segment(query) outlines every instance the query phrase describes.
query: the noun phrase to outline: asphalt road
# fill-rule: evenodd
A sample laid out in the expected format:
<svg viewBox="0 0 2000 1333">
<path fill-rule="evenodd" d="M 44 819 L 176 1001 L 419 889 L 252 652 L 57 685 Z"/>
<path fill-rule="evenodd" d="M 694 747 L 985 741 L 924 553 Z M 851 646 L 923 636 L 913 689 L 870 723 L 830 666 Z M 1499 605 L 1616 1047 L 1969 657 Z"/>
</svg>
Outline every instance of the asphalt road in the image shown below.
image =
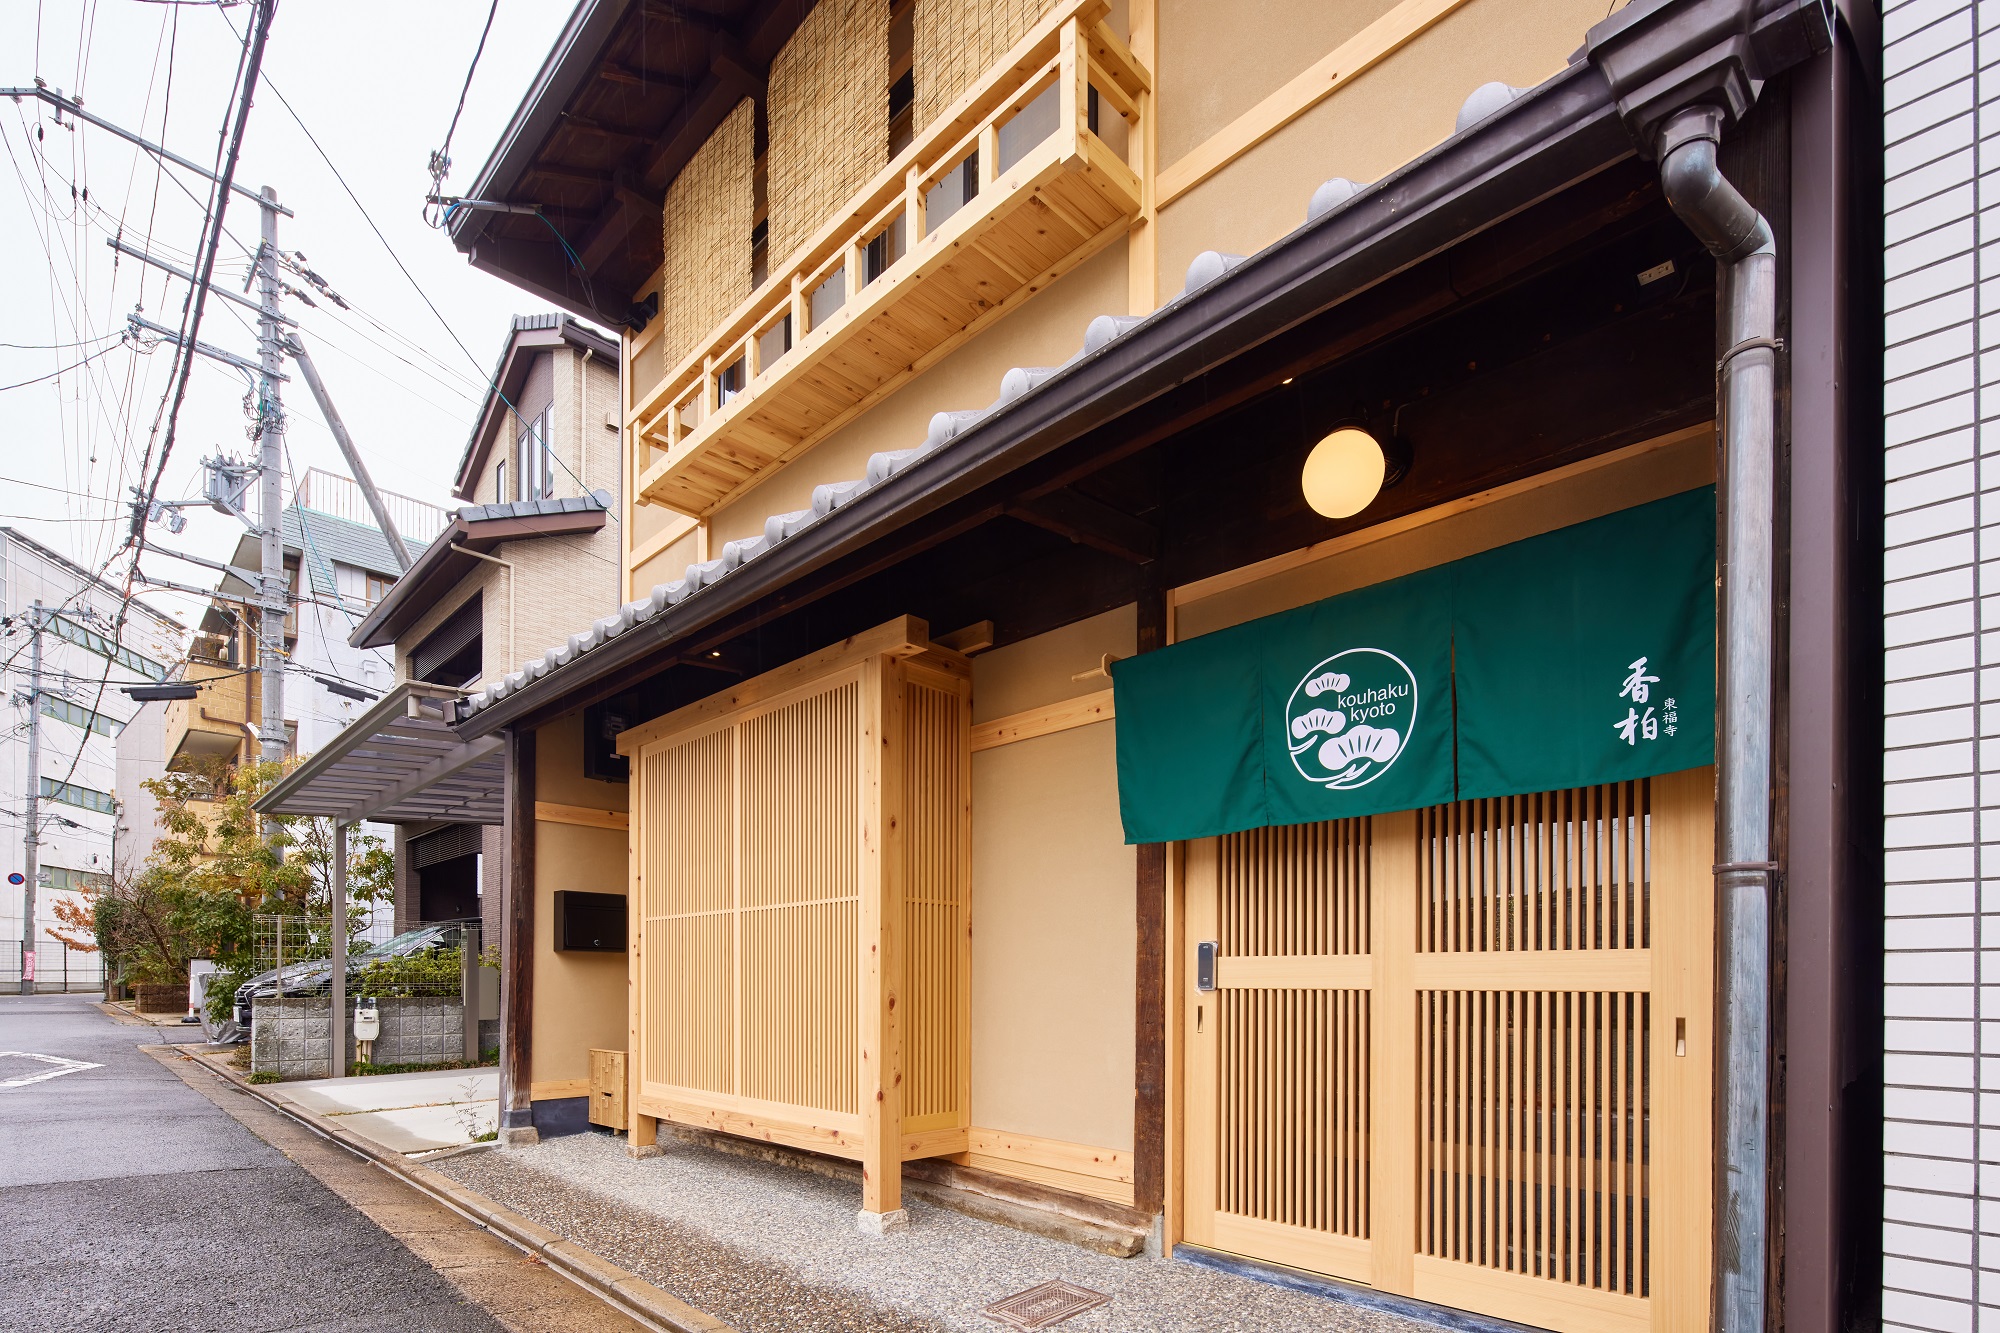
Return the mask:
<svg viewBox="0 0 2000 1333">
<path fill-rule="evenodd" d="M 501 1330 L 503 1326 L 404 1245 L 138 1047 L 187 1039 L 194 1031 L 119 1025 L 82 996 L 0 996 L 0 1329 L 37 1333 L 123 1329 L 231 1333 Z M 99 1066 L 30 1082 L 15 1083 L 59 1066 L 21 1058 L 21 1051 Z"/>
</svg>

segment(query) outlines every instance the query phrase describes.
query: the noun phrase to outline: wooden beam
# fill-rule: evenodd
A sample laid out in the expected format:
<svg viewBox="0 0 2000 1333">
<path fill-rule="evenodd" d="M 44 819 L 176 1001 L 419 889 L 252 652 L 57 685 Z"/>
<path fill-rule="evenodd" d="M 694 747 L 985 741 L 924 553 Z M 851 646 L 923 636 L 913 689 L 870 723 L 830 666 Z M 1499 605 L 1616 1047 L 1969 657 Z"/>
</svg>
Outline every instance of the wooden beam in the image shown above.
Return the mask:
<svg viewBox="0 0 2000 1333">
<path fill-rule="evenodd" d="M 629 812 L 622 810 L 589 808 L 537 801 L 534 807 L 536 820 L 546 822 L 623 831 L 628 829 L 630 821 Z"/>
<path fill-rule="evenodd" d="M 643 8 L 646 16 L 689 28 L 711 36 L 730 36 L 730 23 L 726 17 L 665 0 L 644 0 Z"/>
<path fill-rule="evenodd" d="M 536 731 L 520 729 L 509 738 L 505 796 L 507 859 L 503 891 L 502 938 L 501 1140 L 531 1129 L 534 961 Z"/>
<path fill-rule="evenodd" d="M 1145 564 L 1157 558 L 1159 543 L 1158 529 L 1146 522 L 1071 489 L 1062 489 L 1009 507 L 1008 513 L 1020 520 L 1132 563 Z"/>
<path fill-rule="evenodd" d="M 624 86 L 646 88 L 655 87 L 683 91 L 691 90 L 697 82 L 694 78 L 682 75 L 655 73 L 623 66 L 608 61 L 598 68 L 596 77 L 605 82 Z"/>
<path fill-rule="evenodd" d="M 650 190 L 663 190 L 724 119 L 745 98 L 764 95 L 764 82 L 748 56 L 731 56 L 718 64 L 713 61 L 706 77 L 654 137 L 654 148 L 643 157 L 638 174 Z"/>
<path fill-rule="evenodd" d="M 1167 844 L 1153 843 L 1136 847 L 1136 904 L 1133 1204 L 1142 1211 L 1159 1214 L 1164 1206 L 1166 1179 L 1166 940 Z M 1164 647 L 1168 600 L 1157 579 L 1147 579 L 1137 599 L 1137 652 L 1146 653 Z"/>
<path fill-rule="evenodd" d="M 606 137 L 634 142 L 650 141 L 651 133 L 640 127 L 617 126 L 608 124 L 593 117 L 572 113 L 564 113 L 563 122 L 572 128 Z"/>
<path fill-rule="evenodd" d="M 969 735 L 969 748 L 975 752 L 1112 719 L 1114 715 L 1113 690 L 1105 690 L 976 724 Z"/>
</svg>

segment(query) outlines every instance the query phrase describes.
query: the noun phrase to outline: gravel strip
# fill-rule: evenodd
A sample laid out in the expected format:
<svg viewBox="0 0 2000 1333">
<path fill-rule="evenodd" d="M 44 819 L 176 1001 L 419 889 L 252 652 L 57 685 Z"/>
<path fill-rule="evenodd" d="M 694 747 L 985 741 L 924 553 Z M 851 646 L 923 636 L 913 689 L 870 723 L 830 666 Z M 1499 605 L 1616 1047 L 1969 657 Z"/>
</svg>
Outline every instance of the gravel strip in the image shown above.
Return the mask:
<svg viewBox="0 0 2000 1333">
<path fill-rule="evenodd" d="M 1431 1333 L 1435 1326 L 1181 1263 L 1140 1258 L 1118 1260 L 907 1198 L 910 1231 L 877 1241 L 856 1229 L 857 1186 L 782 1166 L 721 1154 L 661 1135 L 662 1156 L 638 1162 L 627 1157 L 621 1141 L 595 1133 L 558 1138 L 535 1146 L 440 1161 L 433 1168 L 541 1223 L 747 1333 L 818 1333 L 822 1330 L 992 1333 L 999 1326 L 979 1313 L 990 1302 L 1057 1276 L 1110 1295 L 1112 1302 L 1059 1325 L 1064 1332 L 1199 1330 L 1212 1333 Z"/>
</svg>

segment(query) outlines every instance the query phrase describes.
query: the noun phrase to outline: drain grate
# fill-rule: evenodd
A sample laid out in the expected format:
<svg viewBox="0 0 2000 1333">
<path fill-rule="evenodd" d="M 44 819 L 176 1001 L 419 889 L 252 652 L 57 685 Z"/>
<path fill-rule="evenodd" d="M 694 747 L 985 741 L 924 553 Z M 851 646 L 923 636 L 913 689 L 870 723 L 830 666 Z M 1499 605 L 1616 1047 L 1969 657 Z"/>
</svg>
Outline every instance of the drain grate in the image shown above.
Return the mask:
<svg viewBox="0 0 2000 1333">
<path fill-rule="evenodd" d="M 1107 1295 L 1059 1279 L 1049 1281 L 997 1301 L 986 1307 L 983 1313 L 990 1318 L 1022 1330 L 1038 1330 L 1057 1324 L 1085 1311 L 1107 1303 L 1111 1298 Z"/>
</svg>

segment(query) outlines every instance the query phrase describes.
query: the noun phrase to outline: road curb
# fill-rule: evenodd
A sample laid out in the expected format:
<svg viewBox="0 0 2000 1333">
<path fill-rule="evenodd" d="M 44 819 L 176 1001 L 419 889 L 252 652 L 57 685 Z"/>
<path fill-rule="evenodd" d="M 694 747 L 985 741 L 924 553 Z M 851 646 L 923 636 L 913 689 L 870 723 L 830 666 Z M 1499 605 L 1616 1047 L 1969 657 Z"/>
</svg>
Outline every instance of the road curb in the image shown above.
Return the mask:
<svg viewBox="0 0 2000 1333">
<path fill-rule="evenodd" d="M 402 1178 L 408 1185 L 524 1251 L 634 1319 L 664 1333 L 738 1333 L 731 1326 L 569 1240 L 554 1231 L 421 1164 L 380 1147 L 299 1104 L 283 1091 L 283 1085 L 256 1085 L 221 1062 L 164 1045 L 161 1052 L 183 1056 L 314 1133 L 331 1140 Z"/>
</svg>

